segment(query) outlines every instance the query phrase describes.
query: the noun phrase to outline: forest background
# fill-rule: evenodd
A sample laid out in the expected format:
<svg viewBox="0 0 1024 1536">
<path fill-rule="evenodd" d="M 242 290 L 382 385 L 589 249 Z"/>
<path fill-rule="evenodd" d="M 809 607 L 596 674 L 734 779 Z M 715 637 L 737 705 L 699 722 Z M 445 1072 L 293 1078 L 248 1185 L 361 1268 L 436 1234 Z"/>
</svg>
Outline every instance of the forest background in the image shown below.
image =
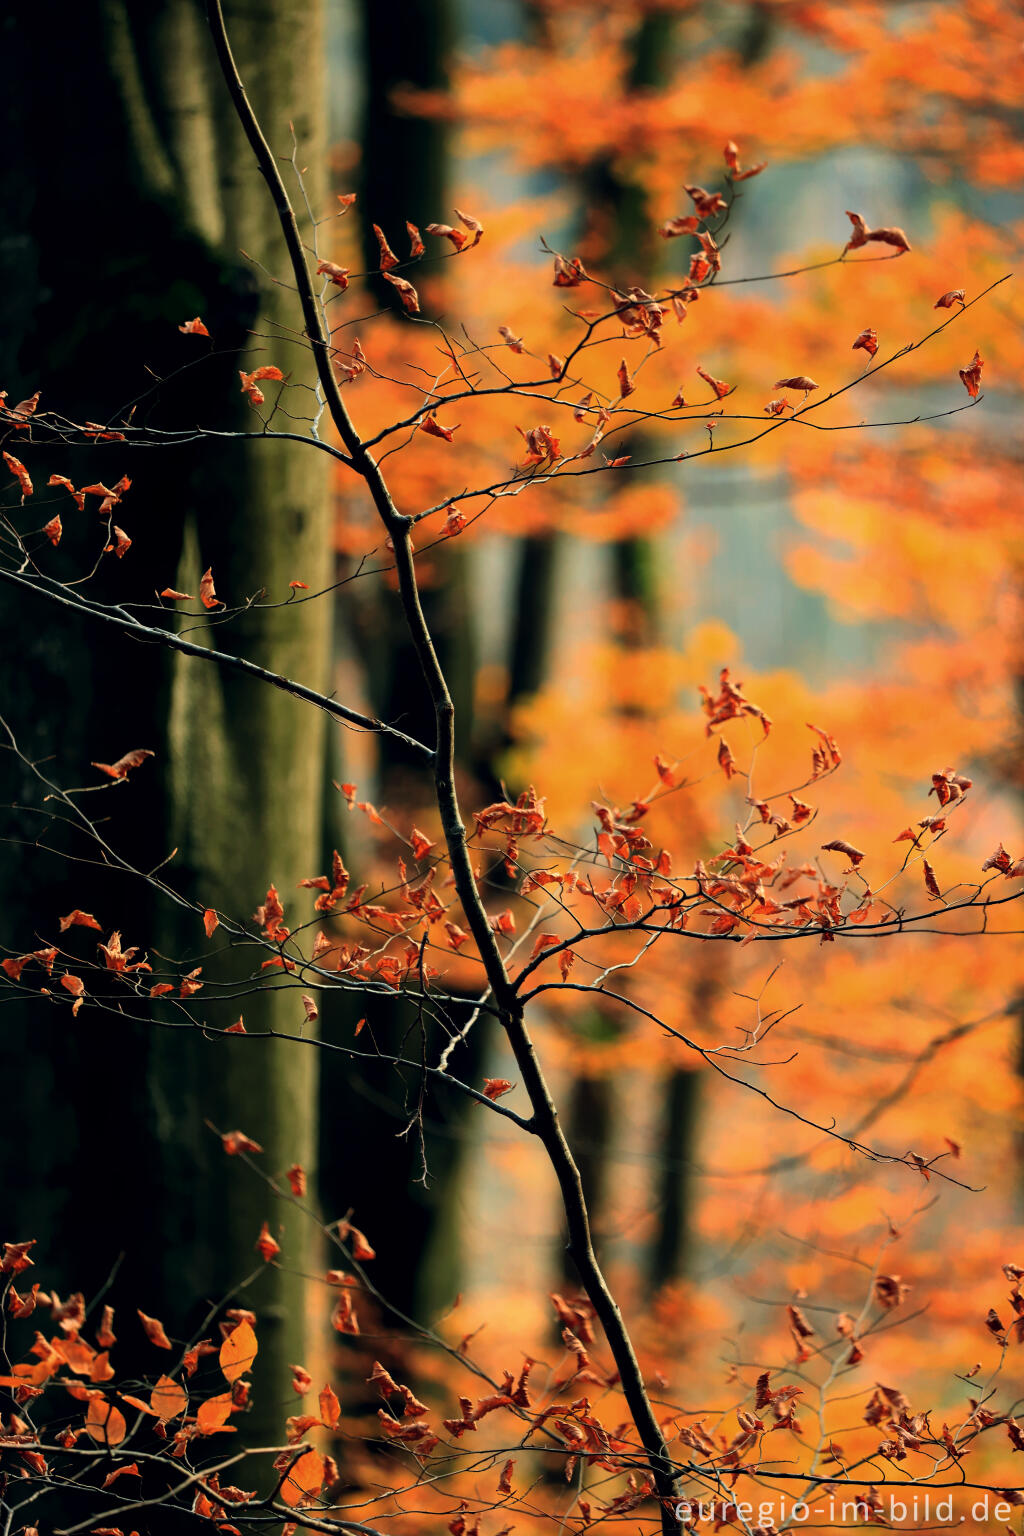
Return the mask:
<svg viewBox="0 0 1024 1536">
<path fill-rule="evenodd" d="M 1015 269 L 1022 229 L 1024 22 L 1010 3 L 531 3 L 422 0 L 394 9 L 333 3 L 228 7 L 235 48 L 275 150 L 303 165 L 313 205 L 358 192 L 322 254 L 355 269 L 376 266 L 375 222 L 398 250 L 407 219 L 421 227 L 469 207 L 486 228 L 486 278 L 452 260 L 418 285 L 428 313 L 490 345 L 502 326 L 540 348 L 536 293 L 551 271 L 541 238 L 624 284 L 684 271 L 692 243 L 660 232 L 692 207 L 683 187 L 720 185 L 726 142 L 766 171 L 737 185 L 722 279 L 795 271 L 795 276 L 704 293 L 679 323 L 691 359 L 762 409 L 776 377 L 847 376 L 869 360 L 851 344 L 868 327 L 893 348 L 922 334 L 942 293 L 977 292 Z M 649 785 L 658 753 L 686 764 L 704 741 L 698 689 L 726 666 L 776 722 L 827 726 L 846 760 L 815 801 L 877 863 L 902 858 L 898 834 L 936 811 L 930 776 L 950 766 L 974 779 L 973 798 L 937 855 L 945 885 L 968 880 L 1019 819 L 1020 549 L 1015 421 L 1024 374 L 1019 288 L 1013 281 L 857 397 L 864 419 L 900 421 L 963 403 L 957 373 L 976 349 L 985 360 L 985 409 L 873 432 L 780 432 L 752 448 L 500 501 L 418 565 L 462 720 L 461 783 L 474 806 L 535 784 L 558 823 L 576 825 L 592 799 L 626 801 Z M 798 946 L 672 950 L 642 981 L 668 1023 L 728 1041 L 770 1014 L 775 1067 L 753 1077 L 805 1117 L 897 1155 L 946 1156 L 962 1187 L 867 1159 L 719 1077 L 687 1049 L 593 999 L 552 1001 L 546 1044 L 587 1191 L 598 1246 L 673 1401 L 710 1401 L 768 1339 L 783 1347 L 787 1301 L 852 1308 L 880 1249 L 927 1315 L 928 1354 L 897 1326 L 871 1341 L 871 1381 L 897 1376 L 937 1402 L 976 1360 L 1021 1214 L 1021 1022 L 1018 940 L 917 934 L 899 944 Z M 274 1045 L 229 1059 L 224 1042 L 147 1031 L 107 1013 L 75 1032 L 59 1010 L 4 994 L 0 1054 L 6 1093 L 0 1166 L 5 1236 L 37 1237 L 53 1286 L 129 1297 L 185 1337 L 204 1305 L 242 1280 L 260 1224 L 294 1230 L 246 1159 L 226 1160 L 218 1133 L 244 1127 L 271 1172 L 302 1164 L 326 1220 L 353 1211 L 376 1248 L 374 1282 L 389 1301 L 497 1360 L 512 1341 L 550 1329 L 548 1292 L 572 1290 L 546 1171 L 497 1118 L 438 1094 L 425 1112 L 423 1145 L 404 1131 L 416 1085 L 379 1068 Z M 0 170 L 12 222 L 0 251 L 1 381 L 15 400 L 58 379 L 63 411 L 100 417 L 163 375 L 162 420 L 219 419 L 233 366 L 201 373 L 179 324 L 199 312 L 224 351 L 287 325 L 276 228 L 221 94 L 198 6 L 163 0 L 151 6 L 83 4 L 57 28 L 28 15 L 5 17 L 4 143 L 29 143 Z M 20 807 L 38 800 L 26 756 L 66 783 L 142 744 L 159 755 L 116 793 L 117 824 L 144 868 L 170 853 L 211 909 L 255 905 L 273 880 L 286 904 L 338 847 L 351 868 L 391 857 L 389 836 L 334 787 L 351 781 L 386 821 L 428 805 L 422 770 L 398 745 L 303 719 L 296 701 L 182 662 L 159 674 L 74 619 L 4 593 L 5 716 L 23 754 L 5 753 L 3 895 L 13 956 L 63 912 L 101 902 L 106 879 L 39 851 Z M 260 443 L 135 460 L 135 559 L 185 591 L 212 565 L 221 592 L 339 584 L 329 602 L 247 613 L 232 623 L 231 644 L 292 676 L 326 677 L 341 697 L 419 736 L 424 704 L 387 575 L 359 574 L 378 537 L 342 474 Z M 239 1294 L 266 1324 L 266 1368 L 327 1350 L 301 1270 L 273 1264 Z M 666 836 L 709 854 L 740 813 L 743 786 L 703 768 L 689 791 L 658 806 Z M 452 493 L 448 444 L 422 440 L 393 472 L 404 498 L 426 507 Z M 319 1029 L 348 1039 L 362 1018 L 385 1045 L 406 1028 L 398 1008 L 325 995 Z M 906 231 L 911 249 L 881 261 L 832 264 L 850 236 L 847 208 Z M 374 371 L 414 358 L 435 368 L 436 337 L 395 315 L 374 327 Z M 492 433 L 506 459 L 516 413 L 497 403 L 460 452 L 459 483 L 486 479 Z M 511 1078 L 501 1040 L 482 1024 L 468 1037 L 464 1077 Z M 248 1027 L 296 1004 L 272 992 L 242 1003 Z M 402 395 L 378 384 L 370 419 L 400 416 Z M 241 1005 L 211 994 L 210 1021 L 223 1026 Z M 680 449 L 716 442 L 702 415 Z M 142 894 L 138 926 L 158 928 Z"/>
</svg>

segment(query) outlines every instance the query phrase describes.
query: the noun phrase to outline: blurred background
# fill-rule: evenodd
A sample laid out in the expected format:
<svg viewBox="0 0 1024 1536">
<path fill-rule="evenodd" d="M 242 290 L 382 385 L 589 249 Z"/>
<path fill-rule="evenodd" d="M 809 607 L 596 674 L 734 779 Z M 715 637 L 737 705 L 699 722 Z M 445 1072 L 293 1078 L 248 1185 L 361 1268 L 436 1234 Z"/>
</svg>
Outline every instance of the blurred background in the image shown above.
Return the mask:
<svg viewBox="0 0 1024 1536">
<path fill-rule="evenodd" d="M 947 318 L 934 301 L 952 288 L 972 296 L 1017 266 L 1022 229 L 1024 20 L 1010 0 L 725 0 L 584 4 L 519 0 L 284 0 L 271 4 L 226 7 L 239 62 L 272 144 L 317 211 L 355 190 L 353 211 L 319 226 L 320 254 L 358 270 L 377 266 L 373 222 L 404 252 L 406 222 L 451 221 L 456 203 L 486 225 L 480 248 L 418 279 L 425 317 L 488 346 L 505 324 L 539 357 L 568 350 L 577 324 L 558 304 L 541 238 L 619 286 L 682 283 L 694 242 L 660 238 L 664 221 L 692 210 L 684 186 L 722 187 L 726 140 L 765 172 L 738 185 L 720 285 L 702 294 L 642 375 L 653 400 L 696 385 L 700 364 L 760 414 L 777 378 L 806 373 L 832 387 L 863 370 L 853 339 L 872 326 L 886 356 Z M 882 873 L 899 867 L 898 832 L 934 811 L 930 775 L 951 766 L 975 779 L 973 798 L 934 858 L 945 886 L 972 879 L 996 842 L 1019 827 L 1021 301 L 1016 279 L 844 404 L 846 432 L 780 432 L 750 450 L 714 454 L 500 501 L 418 564 L 460 715 L 462 796 L 471 808 L 535 783 L 557 824 L 586 837 L 592 798 L 624 804 L 650 787 L 655 753 L 687 762 L 704 740 L 697 689 L 728 666 L 776 723 L 772 781 L 800 783 L 808 720 L 837 736 L 846 762 L 813 800 Z M 892 1226 L 904 1233 L 894 1268 L 928 1310 L 929 1354 L 898 1328 L 871 1343 L 870 1380 L 898 1370 L 931 1403 L 978 1357 L 977 1329 L 1015 1247 L 1024 1181 L 1019 940 L 995 934 L 783 949 L 675 946 L 655 958 L 630 993 L 708 1047 L 738 1040 L 759 1014 L 788 1013 L 745 1076 L 803 1115 L 896 1154 L 945 1152 L 970 1193 L 867 1160 L 711 1072 L 686 1048 L 598 1001 L 552 1004 L 539 1023 L 589 1196 L 599 1246 L 673 1403 L 703 1398 L 763 1338 L 788 1346 L 778 1306 L 797 1295 L 859 1311 L 865 1270 Z M 402 1135 L 415 1085 L 314 1051 L 249 1052 L 104 1016 L 70 1027 L 57 1010 L 4 1000 L 0 1066 L 9 1086 L 0 1170 L 6 1238 L 38 1237 L 55 1284 L 95 1291 L 108 1279 L 177 1335 L 244 1275 L 269 1193 L 203 1126 L 241 1127 L 264 1146 L 267 1171 L 307 1165 L 327 1219 L 351 1209 L 377 1248 L 376 1284 L 399 1307 L 474 1345 L 489 1364 L 550 1327 L 548 1291 L 568 1289 L 553 1187 L 536 1149 L 440 1094 L 426 1104 L 426 1176 L 414 1138 Z M 195 0 L 94 1 L 63 19 L 7 14 L 3 187 L 11 218 L 1 243 L 2 386 L 99 421 L 174 373 L 140 408 L 161 424 L 233 423 L 236 354 L 298 362 L 296 323 L 270 207 L 229 114 Z M 117 798 L 116 837 L 147 868 L 175 848 L 180 889 L 247 916 L 274 880 L 287 904 L 337 847 L 361 880 L 394 860 L 386 833 L 350 814 L 331 781 L 352 781 L 383 811 L 430 805 L 416 762 L 239 682 L 124 648 L 11 601 L 1 615 L 6 711 L 22 745 L 64 782 L 138 744 L 156 749 L 162 767 Z M 223 643 L 420 733 L 424 703 L 387 576 L 351 578 L 378 542 L 371 509 L 318 455 L 244 442 L 216 455 L 205 444 L 134 459 L 134 580 L 188 587 L 212 560 L 222 592 L 339 582 L 332 599 L 288 612 L 254 610 L 219 636 Z M 2 879 L 13 952 L 75 904 L 178 957 L 199 946 L 173 913 L 39 849 L 21 811 L 8 811 Z M 437 329 L 405 324 L 372 278 L 328 311 L 366 350 L 375 373 L 345 387 L 358 423 L 371 431 L 408 409 L 408 377 L 440 369 Z M 399 504 L 413 511 L 509 473 L 524 405 L 481 400 L 463 412 L 457 452 L 424 437 L 389 465 Z M 742 791 L 707 773 L 651 817 L 682 861 L 710 856 L 745 812 Z M 242 1296 L 267 1319 L 267 1362 L 301 1359 L 320 1324 L 297 1264 L 264 1273 Z M 846 209 L 905 230 L 912 250 L 893 260 L 830 265 L 850 236 Z M 225 973 L 208 1019 L 293 1020 L 291 994 L 238 1002 Z M 503 1043 L 479 1024 L 454 1062 L 468 1078 L 513 1075 Z M 983 356 L 985 405 L 932 423 L 856 430 L 963 405 L 957 369 Z M 218 343 L 203 369 L 175 326 L 198 312 Z M 365 1010 L 380 1042 L 399 1040 L 409 1014 L 375 999 Z M 325 995 L 322 1036 L 347 1040 L 360 1012 Z M 33 805 L 39 795 L 15 759 L 4 764 L 3 801 Z M 706 447 L 703 415 L 672 436 L 672 456 Z M 74 450 L 54 470 L 95 476 L 94 450 Z M 668 438 L 635 433 L 621 450 L 643 459 Z"/>
</svg>

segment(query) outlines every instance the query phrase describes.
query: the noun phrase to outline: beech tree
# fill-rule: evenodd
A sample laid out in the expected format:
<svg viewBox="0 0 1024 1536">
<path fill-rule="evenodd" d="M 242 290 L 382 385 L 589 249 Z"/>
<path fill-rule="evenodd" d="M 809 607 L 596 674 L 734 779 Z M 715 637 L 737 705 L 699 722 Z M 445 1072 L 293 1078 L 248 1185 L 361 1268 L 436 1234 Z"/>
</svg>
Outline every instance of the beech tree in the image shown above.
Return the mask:
<svg viewBox="0 0 1024 1536">
<path fill-rule="evenodd" d="M 985 363 L 970 340 L 973 314 L 999 284 L 934 294 L 912 342 L 887 350 L 871 326 L 841 339 L 853 364 L 833 379 L 786 335 L 760 398 L 743 399 L 708 356 L 681 378 L 676 338 L 706 303 L 729 303 L 722 248 L 736 196 L 766 169 L 726 143 L 719 187 L 686 186 L 687 204 L 660 231 L 681 270 L 655 282 L 617 250 L 612 273 L 547 245 L 534 272 L 534 335 L 500 322 L 485 338 L 450 329 L 436 312 L 432 278 L 443 260 L 501 311 L 481 220 L 466 209 L 407 230 L 407 250 L 378 228 L 376 271 L 355 272 L 336 259 L 335 234 L 355 195 L 331 210 L 301 148 L 255 113 L 217 0 L 210 0 L 211 45 L 267 201 L 257 268 L 275 295 L 248 339 L 200 312 L 174 321 L 195 357 L 112 412 L 66 407 L 59 377 L 19 401 L 0 393 L 6 490 L 1 578 L 28 614 L 68 613 L 133 656 L 132 688 L 145 690 L 137 658 L 171 655 L 179 672 L 167 704 L 192 752 L 116 739 L 71 782 L 6 719 L 7 747 L 32 795 L 15 835 L 63 860 L 77 896 L 36 934 L 7 906 L 4 993 L 49 1013 L 76 1040 L 103 1018 L 150 1042 L 172 1070 L 177 1051 L 242 1081 L 255 1122 L 206 1128 L 255 1193 L 225 1212 L 224 1245 L 242 1273 L 241 1223 L 288 1314 L 287 1344 L 261 1350 L 263 1321 L 228 1295 L 180 1347 L 139 1296 L 135 1343 L 119 1344 L 110 1305 L 55 1293 L 29 1234 L 4 1243 L 5 1390 L 13 1400 L 0 1439 L 6 1529 L 119 1530 L 190 1517 L 236 1533 L 278 1522 L 315 1531 L 577 1529 L 605 1521 L 668 1531 L 735 1524 L 751 1534 L 807 1518 L 793 1510 L 837 1499 L 857 1519 L 887 1519 L 885 1499 L 914 1490 L 984 1494 L 987 1516 L 1024 1502 L 1000 1453 L 1024 1444 L 999 1369 L 1024 1330 L 1023 1267 L 1006 1259 L 1010 1298 L 978 1318 L 980 1362 L 941 1431 L 899 1385 L 875 1386 L 851 1430 L 841 1416 L 845 1380 L 900 1314 L 908 1288 L 885 1262 L 892 1224 L 866 1274 L 858 1311 L 839 1310 L 830 1333 L 794 1299 L 779 1304 L 791 1352 L 736 1363 L 729 1404 L 700 1412 L 667 1398 L 595 1250 L 584 1188 L 547 1067 L 545 1038 L 553 1013 L 587 1007 L 635 1022 L 775 1112 L 781 1139 L 796 1124 L 923 1184 L 964 1186 L 953 1142 L 894 1151 L 807 1109 L 760 1076 L 781 1012 L 753 995 L 739 1044 L 659 1005 L 680 947 L 707 956 L 709 978 L 725 952 L 903 945 L 930 928 L 978 937 L 1019 894 L 1024 862 L 1000 843 L 976 870 L 943 873 L 974 784 L 956 765 L 922 763 L 915 819 L 865 850 L 848 838 L 842 798 L 821 802 L 845 768 L 830 720 L 776 719 L 727 667 L 705 681 L 677 738 L 632 769 L 624 794 L 549 816 L 544 784 L 473 805 L 459 791 L 460 719 L 421 594 L 421 571 L 478 520 L 664 466 L 738 453 L 778 434 L 859 432 L 869 426 L 852 399 L 952 328 L 965 340 L 947 401 L 908 420 L 942 421 L 980 404 Z M 281 1111 L 280 1080 L 321 1056 L 391 1068 L 405 1135 L 422 1148 L 424 1105 L 441 1089 L 539 1149 L 557 1193 L 578 1294 L 551 1297 L 564 1352 L 552 1362 L 544 1339 L 517 1339 L 518 1359 L 496 1372 L 473 1343 L 403 1311 L 372 1279 L 379 1209 L 321 1216 L 311 1184 L 308 1125 Z M 333 594 L 316 525 L 292 526 L 284 506 L 292 461 L 330 463 L 358 498 L 366 545 L 343 588 L 373 571 L 389 583 L 418 667 L 418 727 L 331 692 L 307 643 Z M 390 741 L 429 775 L 431 803 L 377 807 L 348 779 L 334 786 L 346 815 L 374 830 L 352 874 L 337 849 L 326 872 L 315 861 L 303 753 L 319 762 L 325 726 Z M 202 449 L 235 517 L 133 578 L 135 508 L 175 487 L 175 454 Z M 235 803 L 233 769 L 259 766 L 260 734 L 223 701 L 234 684 L 304 708 L 292 775 Z M 118 832 L 120 811 L 153 775 L 192 773 L 187 879 L 171 846 L 145 856 Z M 329 1380 L 309 1413 L 281 1414 L 281 1399 L 312 1393 L 318 1378 L 284 1349 L 321 1361 L 315 1336 L 300 1344 L 302 1318 L 319 1312 L 351 1353 L 380 1400 L 378 1413 L 348 1419 Z M 839 209 L 833 270 L 905 259 L 908 234 Z M 241 443 L 259 444 L 281 471 L 249 525 L 250 482 L 232 474 Z M 488 1020 L 500 1029 L 507 1075 L 463 1076 L 467 1042 Z M 365 1011 L 349 1034 L 316 1033 L 321 999 L 336 993 Z M 388 285 L 406 322 L 402 343 L 376 342 L 376 286 Z M 281 1444 L 243 1433 L 227 1452 L 214 1437 L 278 1413 Z M 710 785 L 730 794 L 735 828 L 708 825 Z M 450 488 L 426 505 L 418 495 L 428 454 Z M 414 1343 L 436 1358 L 425 1385 L 403 1379 Z M 237 425 L 223 372 L 228 353 L 248 416 Z M 253 889 L 253 853 L 285 875 Z M 308 1270 L 311 1232 L 328 1256 L 322 1275 Z M 377 1039 L 376 1010 L 404 1026 Z M 189 391 L 211 419 L 187 420 Z M 96 1169 L 97 1199 L 117 1169 Z"/>
</svg>

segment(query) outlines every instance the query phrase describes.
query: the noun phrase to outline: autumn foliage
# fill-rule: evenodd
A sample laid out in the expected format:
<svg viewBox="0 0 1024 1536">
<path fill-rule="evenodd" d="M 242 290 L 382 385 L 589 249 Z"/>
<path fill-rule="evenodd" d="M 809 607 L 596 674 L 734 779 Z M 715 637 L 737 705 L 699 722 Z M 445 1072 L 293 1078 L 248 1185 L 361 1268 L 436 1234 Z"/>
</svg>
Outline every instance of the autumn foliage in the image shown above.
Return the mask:
<svg viewBox="0 0 1024 1536">
<path fill-rule="evenodd" d="M 51 766 L 7 736 L 55 848 L 78 866 L 75 904 L 34 933 L 5 914 L 4 996 L 62 1012 L 70 1031 L 99 1018 L 215 1039 L 221 1063 L 274 1037 L 392 1072 L 399 1134 L 421 1140 L 435 1090 L 462 1096 L 482 1179 L 471 1209 L 488 1262 L 440 1316 L 406 1316 L 374 1278 L 395 1220 L 389 1209 L 326 1212 L 302 1158 L 269 1163 L 264 1126 L 207 1126 L 225 1161 L 265 1192 L 267 1215 L 236 1267 L 303 1275 L 310 1350 L 284 1380 L 257 1380 L 265 1320 L 231 1296 L 212 1303 L 202 1333 L 179 1336 L 179 1321 L 55 1291 L 33 1238 L 4 1242 L 0 1497 L 9 1530 L 143 1532 L 175 1511 L 236 1536 L 263 1528 L 497 1536 L 508 1530 L 740 1530 L 762 1536 L 791 1523 L 901 1523 L 1019 1529 L 1013 1364 L 1024 1335 L 1024 1273 L 996 1199 L 1015 1157 L 1015 936 L 1024 870 L 1013 715 L 1020 660 L 1018 465 L 985 391 L 1024 379 L 1010 258 L 1018 230 L 940 203 L 865 211 L 817 204 L 810 250 L 801 218 L 763 265 L 744 220 L 760 189 L 819 155 L 886 141 L 921 174 L 1016 190 L 1024 164 L 1008 125 L 1023 81 L 1020 18 L 985 0 L 891 16 L 873 3 L 759 6 L 772 40 L 748 58 L 705 7 L 548 4 L 528 37 L 461 64 L 448 94 L 405 93 L 404 110 L 457 121 L 476 153 L 505 152 L 513 122 L 518 169 L 601 192 L 560 217 L 545 196 L 494 205 L 484 190 L 398 237 L 372 221 L 376 268 L 362 271 L 352 191 L 309 210 L 297 166 L 266 145 L 236 76 L 218 4 L 210 5 L 213 45 L 284 234 L 294 329 L 259 337 L 267 360 L 233 373 L 221 421 L 163 424 L 159 393 L 98 423 L 65 414 L 59 376 L 15 404 L 0 390 L 5 583 L 153 649 L 244 673 L 347 729 L 344 773 L 332 786 L 342 843 L 287 889 L 276 870 L 232 902 L 183 894 L 173 863 L 136 868 L 117 842 L 120 807 L 165 770 L 152 744 L 111 739 L 107 761 Z M 456 709 L 430 604 L 488 539 L 566 539 L 576 553 L 665 539 L 663 563 L 695 600 L 712 545 L 680 512 L 738 460 L 754 485 L 783 476 L 794 515 L 782 561 L 795 590 L 882 636 L 860 674 L 812 656 L 777 666 L 738 632 L 764 626 L 762 578 L 729 577 L 729 611 L 674 625 L 651 594 L 594 600 L 562 621 L 546 677 L 518 696 L 502 668 L 480 669 L 472 744 Z M 332 458 L 336 582 L 272 568 L 256 592 L 169 565 L 152 592 L 133 581 L 132 532 L 177 445 L 263 439 Z M 430 734 L 373 711 L 365 688 L 323 690 L 244 654 L 248 614 L 344 600 L 363 583 L 382 593 L 415 652 Z M 575 1083 L 618 1084 L 630 1107 L 614 1146 L 656 1154 L 662 1089 L 687 1072 L 705 1097 L 696 1163 L 716 1192 L 698 1200 L 689 1241 L 702 1261 L 660 1283 L 647 1260 L 662 1216 L 636 1156 L 593 1201 L 564 1112 Z M 637 85 L 638 30 L 669 18 L 700 65 Z M 167 326 L 181 376 L 217 364 L 218 330 L 206 310 Z M 187 943 L 172 953 L 132 905 L 134 888 L 186 915 Z M 255 1444 L 247 1431 L 257 1391 L 280 1407 L 278 1444 Z M 245 1022 L 248 1006 L 273 989 L 293 1011 L 284 1031 Z M 375 750 L 410 759 L 401 803 L 386 804 Z M 564 1235 L 565 1275 L 530 1247 L 537 1229 Z M 494 1027 L 478 1072 L 460 1074 L 466 1038 Z M 67 472 L 87 449 L 105 468 L 90 484 Z M 977 97 L 995 35 L 1006 62 Z M 320 1016 L 341 998 L 343 1028 Z M 400 1008 L 399 1043 L 382 1022 Z"/>
</svg>

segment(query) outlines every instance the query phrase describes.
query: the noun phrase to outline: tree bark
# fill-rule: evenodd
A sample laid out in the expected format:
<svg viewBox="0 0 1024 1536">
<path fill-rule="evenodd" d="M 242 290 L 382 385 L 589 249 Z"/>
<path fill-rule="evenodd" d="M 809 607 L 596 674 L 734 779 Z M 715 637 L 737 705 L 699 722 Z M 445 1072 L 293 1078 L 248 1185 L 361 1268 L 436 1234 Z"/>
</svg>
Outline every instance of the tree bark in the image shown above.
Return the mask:
<svg viewBox="0 0 1024 1536">
<path fill-rule="evenodd" d="M 258 358 L 311 377 L 307 350 L 261 339 L 292 311 L 283 290 L 259 283 L 241 248 L 275 272 L 285 257 L 264 187 L 226 100 L 199 0 L 90 0 L 60 19 L 26 11 L 9 39 L 7 111 L 22 127 L 31 122 L 34 196 L 25 189 L 24 156 L 9 155 L 1 173 L 18 214 L 5 252 L 19 295 L 4 385 L 44 388 L 44 405 L 101 421 L 164 375 L 173 375 L 139 406 L 159 426 L 254 424 L 239 396 L 237 370 Z M 29 1085 L 2 1153 L 9 1217 L 38 1239 L 54 1284 L 95 1290 L 124 1250 L 114 1300 L 162 1315 L 172 1336 L 196 1323 L 183 1304 L 218 1298 L 258 1263 L 251 1249 L 263 1219 L 277 1220 L 272 1198 L 254 1175 L 225 1156 L 202 1120 L 244 1129 L 264 1145 L 268 1172 L 313 1159 L 315 1104 L 312 1054 L 266 1041 L 211 1043 L 197 1034 L 130 1027 L 88 1010 L 74 1027 L 34 1008 L 4 1021 L 0 1057 Z M 193 900 L 247 917 L 273 879 L 285 895 L 318 862 L 323 716 L 264 686 L 56 619 L 43 631 L 11 601 L 0 622 L 22 659 L 3 704 L 31 752 L 58 751 L 57 778 L 77 784 L 95 777 L 87 765 L 144 745 L 158 754 L 112 804 L 112 840 L 146 869 L 179 848 L 166 877 Z M 134 542 L 125 563 L 98 581 L 103 593 L 147 599 L 160 587 L 194 582 L 212 564 L 220 596 L 235 604 L 264 587 L 279 601 L 292 578 L 324 585 L 329 536 L 324 459 L 267 443 L 161 450 L 135 460 L 123 517 Z M 323 165 L 320 4 L 236 2 L 229 17 L 250 86 L 278 152 L 291 153 L 290 118 L 311 166 Z M 94 908 L 109 929 L 124 920 L 126 941 L 183 957 L 199 947 L 201 923 L 185 924 L 119 882 L 21 857 L 7 862 L 4 880 L 40 932 L 53 933 L 58 909 Z M 216 631 L 219 645 L 321 688 L 328 682 L 323 604 L 259 611 Z M 305 1347 L 299 1283 L 269 1269 L 250 1298 L 263 1317 L 251 1431 L 262 1438 L 278 1412 L 261 1379 L 276 1380 Z M 126 466 L 107 448 L 55 455 L 48 467 L 73 477 L 115 479 Z M 247 1028 L 296 1026 L 297 997 L 270 993 L 246 1002 Z M 238 1010 L 214 999 L 214 984 L 234 970 L 228 961 L 206 966 L 210 1025 L 229 1024 Z M 32 706 L 34 690 L 52 685 L 62 727 L 55 742 Z M 178 333 L 177 325 L 200 312 L 222 356 L 194 367 L 209 345 Z M 302 1270 L 309 1237 L 290 1222 L 284 1245 L 290 1263 Z M 308 188 L 315 205 L 323 195 L 314 170 Z M 33 95 L 44 78 L 52 103 Z"/>
</svg>

